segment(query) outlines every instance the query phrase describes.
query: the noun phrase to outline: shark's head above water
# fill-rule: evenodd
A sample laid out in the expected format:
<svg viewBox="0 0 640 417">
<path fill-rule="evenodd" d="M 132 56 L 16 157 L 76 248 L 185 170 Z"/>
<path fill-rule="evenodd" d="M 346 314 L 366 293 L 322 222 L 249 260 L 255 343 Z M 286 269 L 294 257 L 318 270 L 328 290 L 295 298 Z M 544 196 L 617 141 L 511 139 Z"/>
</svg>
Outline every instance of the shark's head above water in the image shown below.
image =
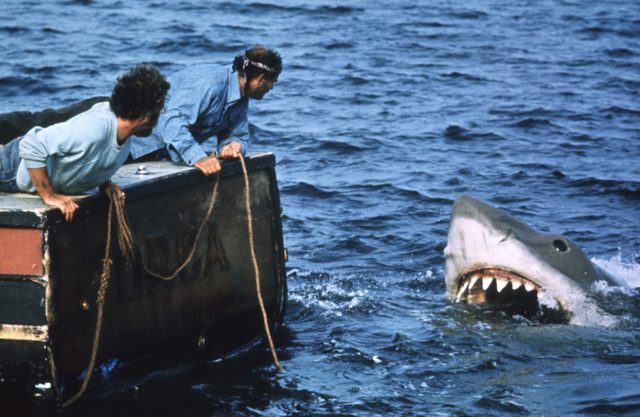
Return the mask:
<svg viewBox="0 0 640 417">
<path fill-rule="evenodd" d="M 449 296 L 455 301 L 476 304 L 492 303 L 511 313 L 531 317 L 537 316 L 549 321 L 571 321 L 579 324 L 585 321 L 585 316 L 603 315 L 589 297 L 593 282 L 604 280 L 611 285 L 623 285 L 590 262 L 580 248 L 564 236 L 542 233 L 537 231 L 504 212 L 478 200 L 463 195 L 455 201 L 452 210 L 445 256 L 445 282 Z"/>
</svg>

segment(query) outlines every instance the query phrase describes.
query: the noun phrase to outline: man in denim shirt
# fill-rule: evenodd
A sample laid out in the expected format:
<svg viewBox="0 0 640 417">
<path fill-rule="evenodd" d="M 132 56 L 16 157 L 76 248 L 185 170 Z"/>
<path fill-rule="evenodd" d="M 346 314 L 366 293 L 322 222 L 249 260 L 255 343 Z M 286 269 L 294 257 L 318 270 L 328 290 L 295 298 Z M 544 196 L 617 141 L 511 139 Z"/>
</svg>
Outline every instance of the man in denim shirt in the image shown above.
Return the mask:
<svg viewBox="0 0 640 417">
<path fill-rule="evenodd" d="M 236 57 L 231 68 L 202 65 L 191 66 L 168 78 L 172 87 L 164 109 L 150 138 L 131 137 L 131 154 L 134 160 L 158 151 L 166 151 L 173 162 L 183 162 L 199 169 L 205 176 L 219 172 L 221 168 L 219 161 L 210 153 L 218 151 L 220 158 L 236 158 L 245 153 L 249 136 L 248 125 L 248 98 L 259 100 L 271 89 L 277 80 L 282 68 L 282 61 L 278 53 L 264 47 L 255 47 Z"/>
</svg>

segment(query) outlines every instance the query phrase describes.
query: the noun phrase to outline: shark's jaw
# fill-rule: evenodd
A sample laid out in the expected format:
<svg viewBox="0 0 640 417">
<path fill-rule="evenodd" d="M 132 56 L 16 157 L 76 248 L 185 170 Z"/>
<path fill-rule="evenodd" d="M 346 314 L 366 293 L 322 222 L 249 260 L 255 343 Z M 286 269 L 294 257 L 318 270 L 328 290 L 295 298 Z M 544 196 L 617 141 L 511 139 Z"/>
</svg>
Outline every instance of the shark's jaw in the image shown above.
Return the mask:
<svg viewBox="0 0 640 417">
<path fill-rule="evenodd" d="M 540 287 L 531 281 L 514 272 L 496 268 L 484 268 L 468 272 L 458 279 L 456 295 L 456 302 L 466 302 L 472 304 L 483 304 L 487 302 L 506 301 L 516 298 L 534 298 L 537 305 L 537 293 Z"/>
<path fill-rule="evenodd" d="M 486 304 L 512 315 L 518 315 L 528 318 L 536 318 L 545 322 L 568 322 L 570 317 L 568 312 L 562 306 L 561 301 L 554 298 L 549 298 L 545 290 L 540 286 L 522 275 L 510 270 L 492 267 L 472 270 L 461 275 L 456 279 L 455 302 L 471 304 Z"/>
</svg>

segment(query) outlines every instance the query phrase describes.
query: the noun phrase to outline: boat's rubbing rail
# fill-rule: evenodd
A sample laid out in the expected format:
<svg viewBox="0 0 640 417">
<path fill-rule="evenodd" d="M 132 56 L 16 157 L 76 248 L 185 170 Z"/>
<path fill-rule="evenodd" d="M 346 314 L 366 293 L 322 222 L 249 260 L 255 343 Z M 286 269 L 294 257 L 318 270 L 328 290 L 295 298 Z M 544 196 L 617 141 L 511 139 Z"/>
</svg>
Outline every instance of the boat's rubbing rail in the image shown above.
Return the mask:
<svg viewBox="0 0 640 417">
<path fill-rule="evenodd" d="M 144 163 L 147 173 L 143 175 L 137 173 L 140 164 L 126 164 L 115 173 L 111 180 L 119 185 L 126 193 L 128 203 L 151 195 L 163 193 L 187 186 L 212 181 L 210 177 L 203 176 L 197 168 L 177 165 L 167 161 L 151 161 Z M 0 226 L 13 227 L 46 228 L 52 224 L 64 221 L 59 210 L 46 205 L 38 195 L 25 193 L 6 193 L 0 192 Z M 98 209 L 104 210 L 104 200 L 96 189 L 73 197 L 80 207 L 76 213 L 76 218 Z M 275 165 L 275 156 L 271 153 L 258 153 L 246 157 L 247 167 L 252 172 L 266 168 L 271 170 Z M 223 168 L 219 175 L 223 178 L 242 174 L 241 164 L 237 161 L 226 161 L 222 164 Z"/>
<path fill-rule="evenodd" d="M 0 324 L 0 340 L 26 341 L 41 342 L 46 342 L 48 339 L 48 325 L 28 325 L 6 324 Z"/>
</svg>

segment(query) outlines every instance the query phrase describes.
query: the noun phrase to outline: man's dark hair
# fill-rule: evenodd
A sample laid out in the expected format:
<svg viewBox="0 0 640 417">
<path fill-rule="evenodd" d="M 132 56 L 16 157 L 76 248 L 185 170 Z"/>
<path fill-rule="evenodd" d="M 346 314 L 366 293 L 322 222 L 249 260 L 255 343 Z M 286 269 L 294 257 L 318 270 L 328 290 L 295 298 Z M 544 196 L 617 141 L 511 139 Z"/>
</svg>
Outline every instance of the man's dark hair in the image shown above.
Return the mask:
<svg viewBox="0 0 640 417">
<path fill-rule="evenodd" d="M 278 53 L 268 48 L 262 46 L 258 46 L 247 50 L 242 54 L 235 57 L 233 63 L 233 70 L 237 71 L 239 74 L 244 75 L 250 80 L 262 74 L 270 81 L 276 81 L 282 70 L 282 59 Z"/>
<path fill-rule="evenodd" d="M 111 96 L 109 100 L 110 106 L 117 117 L 129 120 L 137 119 L 148 115 L 153 118 L 157 116 L 164 106 L 166 95 L 170 87 L 169 83 L 154 65 L 148 65 L 138 64 L 125 73 L 118 77 Z"/>
</svg>

